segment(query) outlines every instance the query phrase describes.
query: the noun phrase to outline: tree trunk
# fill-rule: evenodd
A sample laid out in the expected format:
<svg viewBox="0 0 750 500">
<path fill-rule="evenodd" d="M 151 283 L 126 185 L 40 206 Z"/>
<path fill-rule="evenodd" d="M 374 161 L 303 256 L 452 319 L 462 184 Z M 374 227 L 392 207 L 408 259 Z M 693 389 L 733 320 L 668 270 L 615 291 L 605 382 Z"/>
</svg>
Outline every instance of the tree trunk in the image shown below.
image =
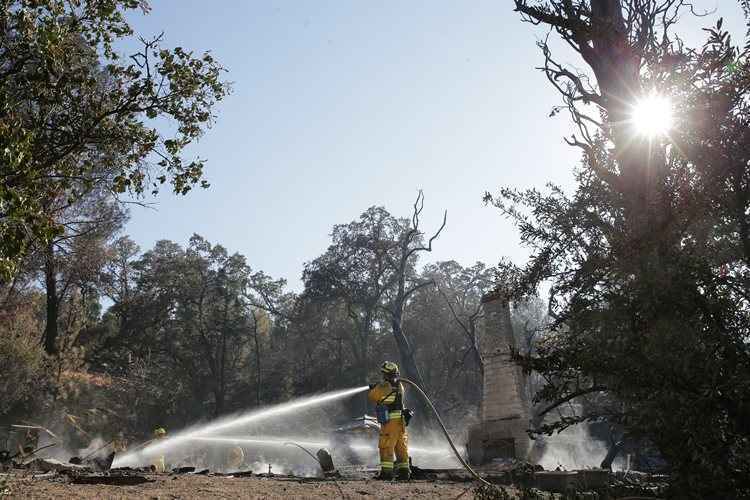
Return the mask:
<svg viewBox="0 0 750 500">
<path fill-rule="evenodd" d="M 616 443 L 612 443 L 604 459 L 600 464 L 600 468 L 610 470 L 612 469 L 612 465 L 615 459 L 622 449 L 624 444 L 622 441 Z"/>
<path fill-rule="evenodd" d="M 414 382 L 426 393 L 428 393 L 424 380 L 414 358 L 414 353 L 410 343 L 401 328 L 401 316 L 393 318 L 392 325 L 395 340 L 399 350 L 401 365 L 401 373 L 406 378 Z M 421 396 L 418 395 L 414 389 L 406 386 L 407 396 L 404 401 L 405 407 L 413 409 L 417 417 L 416 422 L 421 423 L 423 426 L 431 413 L 428 406 Z"/>
<path fill-rule="evenodd" d="M 254 339 L 256 358 L 256 405 L 259 406 L 261 405 L 261 385 L 262 381 L 261 362 L 261 357 L 260 344 L 257 326 L 257 320 L 255 320 L 254 327 Z"/>
<path fill-rule="evenodd" d="M 361 365 L 361 382 L 365 385 L 372 383 L 368 379 L 369 372 L 368 357 L 369 339 L 368 332 L 364 332 L 362 342 Z M 366 415 L 369 403 L 367 393 L 362 395 L 362 401 L 363 415 Z M 375 383 L 380 382 L 376 380 Z"/>
<path fill-rule="evenodd" d="M 402 330 L 400 319 L 393 318 L 392 327 L 395 340 L 398 348 L 401 361 L 401 371 L 404 376 L 414 382 L 426 391 L 423 378 L 420 371 L 417 366 L 412 347 Z"/>
<path fill-rule="evenodd" d="M 585 59 L 593 69 L 605 103 L 609 123 L 612 129 L 616 155 L 622 178 L 621 188 L 624 199 L 628 229 L 634 239 L 647 242 L 647 235 L 659 232 L 667 214 L 663 205 L 662 187 L 664 171 L 664 159 L 659 156 L 659 148 L 652 148 L 648 137 L 640 137 L 635 134 L 631 123 L 632 107 L 643 95 L 640 73 L 640 55 L 631 47 L 620 0 L 593 0 L 591 4 L 592 13 L 593 51 Z"/>
<path fill-rule="evenodd" d="M 222 415 L 224 411 L 225 403 L 225 392 L 224 387 L 219 386 L 214 392 L 215 402 L 215 406 L 214 417 L 218 417 Z"/>
<path fill-rule="evenodd" d="M 44 345 L 45 351 L 49 354 L 55 354 L 57 351 L 56 343 L 58 335 L 59 301 L 57 285 L 57 278 L 56 267 L 54 261 L 54 249 L 51 243 L 47 247 L 45 255 L 45 276 L 46 298 L 46 322 L 44 336 Z"/>
</svg>

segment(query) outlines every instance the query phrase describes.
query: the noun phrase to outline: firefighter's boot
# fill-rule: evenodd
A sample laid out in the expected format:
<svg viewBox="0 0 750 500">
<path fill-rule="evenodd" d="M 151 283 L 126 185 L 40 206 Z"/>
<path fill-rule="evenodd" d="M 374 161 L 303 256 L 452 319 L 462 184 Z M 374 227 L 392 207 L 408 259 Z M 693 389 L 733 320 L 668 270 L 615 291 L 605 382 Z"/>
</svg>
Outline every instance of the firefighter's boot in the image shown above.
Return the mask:
<svg viewBox="0 0 750 500">
<path fill-rule="evenodd" d="M 402 480 L 407 481 L 410 479 L 410 469 L 408 463 L 396 463 L 396 475 L 398 480 Z"/>
<path fill-rule="evenodd" d="M 392 462 L 389 464 L 381 461 L 381 469 L 379 474 L 374 479 L 389 481 L 393 479 L 393 464 Z"/>
</svg>

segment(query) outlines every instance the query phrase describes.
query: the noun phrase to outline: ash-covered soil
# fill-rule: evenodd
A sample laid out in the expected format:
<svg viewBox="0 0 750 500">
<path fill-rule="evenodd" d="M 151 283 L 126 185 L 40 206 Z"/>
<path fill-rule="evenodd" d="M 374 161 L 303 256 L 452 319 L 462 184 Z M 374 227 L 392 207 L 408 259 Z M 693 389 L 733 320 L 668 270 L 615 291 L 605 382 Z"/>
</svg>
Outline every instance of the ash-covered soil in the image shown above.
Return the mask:
<svg viewBox="0 0 750 500">
<path fill-rule="evenodd" d="M 457 483 L 438 481 L 385 482 L 373 480 L 339 480 L 313 481 L 301 479 L 281 479 L 250 477 L 227 477 L 188 475 L 149 475 L 153 482 L 130 486 L 68 484 L 55 480 L 35 478 L 30 475 L 7 476 L 6 490 L 7 498 L 53 499 L 192 499 L 217 498 L 226 499 L 249 498 L 277 499 L 290 498 L 341 498 L 350 499 L 369 498 L 400 499 L 473 498 L 473 483 Z"/>
</svg>

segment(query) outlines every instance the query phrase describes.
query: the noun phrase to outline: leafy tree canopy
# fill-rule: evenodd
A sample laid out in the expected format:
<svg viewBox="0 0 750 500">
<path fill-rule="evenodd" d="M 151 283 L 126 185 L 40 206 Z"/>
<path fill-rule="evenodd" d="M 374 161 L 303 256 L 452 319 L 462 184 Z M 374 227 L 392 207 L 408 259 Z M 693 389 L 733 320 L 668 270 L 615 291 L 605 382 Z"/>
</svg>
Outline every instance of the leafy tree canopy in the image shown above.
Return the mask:
<svg viewBox="0 0 750 500">
<path fill-rule="evenodd" d="M 185 48 L 163 49 L 160 37 L 137 40 L 141 48 L 124 58 L 115 49 L 135 36 L 125 17 L 127 12 L 136 9 L 149 10 L 145 0 L 1 0 L 0 5 L 0 205 L 0 273 L 6 277 L 13 273 L 19 258 L 34 239 L 45 241 L 62 231 L 51 208 L 74 203 L 97 186 L 104 186 L 114 194 L 126 193 L 137 196 L 149 191 L 155 193 L 167 182 L 175 193 L 186 194 L 197 182 L 204 186 L 202 159 L 184 160 L 183 151 L 211 123 L 213 106 L 227 95 L 228 85 L 220 79 L 223 67 L 208 53 L 197 55 Z M 174 122 L 173 133 L 161 134 L 156 124 L 165 120 Z"/>
<path fill-rule="evenodd" d="M 548 25 L 578 51 L 595 77 L 556 62 L 546 42 L 540 43 L 545 60 L 543 71 L 561 93 L 578 131 L 568 141 L 583 150 L 583 160 L 576 172 L 577 188 L 571 196 L 552 186 L 549 191 L 502 189 L 498 197 L 487 197 L 518 224 L 523 242 L 534 251 L 530 262 L 522 268 L 505 267 L 516 298 L 532 292 L 543 280 L 550 283 L 549 309 L 553 319 L 552 330 L 531 355 L 518 355 L 526 370 L 540 373 L 545 382 L 536 395 L 540 416 L 552 417 L 551 410 L 571 401 L 578 402 L 579 413 L 545 421 L 537 432 L 554 432 L 581 421 L 605 420 L 631 438 L 653 442 L 676 472 L 675 493 L 679 497 L 732 498 L 750 492 L 750 295 L 750 106 L 750 46 L 737 48 L 719 22 L 702 48 L 688 49 L 670 30 L 688 4 L 678 0 L 662 2 L 626 0 L 529 2 L 517 0 L 515 5 L 526 21 Z M 637 97 L 653 90 L 671 99 L 676 122 L 667 135 L 644 137 L 634 132 L 630 116 Z"/>
</svg>

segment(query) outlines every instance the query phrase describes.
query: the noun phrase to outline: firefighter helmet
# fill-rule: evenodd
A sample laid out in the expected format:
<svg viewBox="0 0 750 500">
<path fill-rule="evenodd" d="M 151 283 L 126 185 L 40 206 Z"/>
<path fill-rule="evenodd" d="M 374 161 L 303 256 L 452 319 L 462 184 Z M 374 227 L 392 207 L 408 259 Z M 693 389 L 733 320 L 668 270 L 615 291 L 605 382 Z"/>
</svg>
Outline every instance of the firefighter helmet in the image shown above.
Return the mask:
<svg viewBox="0 0 750 500">
<path fill-rule="evenodd" d="M 381 367 L 381 371 L 384 375 L 389 376 L 394 376 L 399 377 L 399 368 L 397 364 L 389 361 L 385 361 Z"/>
</svg>

